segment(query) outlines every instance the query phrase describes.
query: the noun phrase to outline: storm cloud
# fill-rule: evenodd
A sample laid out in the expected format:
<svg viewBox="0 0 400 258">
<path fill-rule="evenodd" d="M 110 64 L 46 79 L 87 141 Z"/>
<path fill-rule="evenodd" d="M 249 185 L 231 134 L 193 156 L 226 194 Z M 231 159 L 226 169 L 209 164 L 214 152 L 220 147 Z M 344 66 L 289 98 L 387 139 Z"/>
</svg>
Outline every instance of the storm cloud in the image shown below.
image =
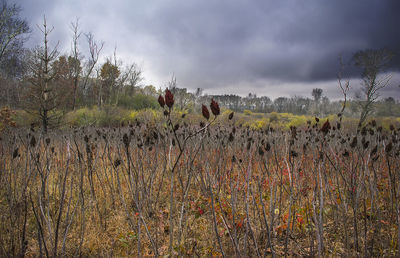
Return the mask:
<svg viewBox="0 0 400 258">
<path fill-rule="evenodd" d="M 370 0 L 349 0 L 326 1 L 315 0 L 259 1 L 237 1 L 227 0 L 211 1 L 195 0 L 181 1 L 177 0 L 135 1 L 77 1 L 13 0 L 24 9 L 22 14 L 31 24 L 33 31 L 29 44 L 39 44 L 40 34 L 34 24 L 42 24 L 43 14 L 54 28 L 52 39 L 60 42 L 60 49 L 68 52 L 71 39 L 70 22 L 79 17 L 82 31 L 90 31 L 100 40 L 106 43 L 103 55 L 110 56 L 117 45 L 117 55 L 127 62 L 135 62 L 142 66 L 147 83 L 163 87 L 173 74 L 177 77 L 178 85 L 192 90 L 199 87 L 212 94 L 233 93 L 245 95 L 250 92 L 275 97 L 282 95 L 309 95 L 312 88 L 319 87 L 324 89 L 325 94 L 334 97 L 338 95 L 336 77 L 339 67 L 339 54 L 347 63 L 355 51 L 366 49 L 388 48 L 400 54 L 400 1 Z M 386 93 L 398 95 L 400 61 L 396 56 L 390 69 L 394 74 Z M 360 72 L 353 68 L 347 68 L 347 76 L 356 78 Z"/>
</svg>

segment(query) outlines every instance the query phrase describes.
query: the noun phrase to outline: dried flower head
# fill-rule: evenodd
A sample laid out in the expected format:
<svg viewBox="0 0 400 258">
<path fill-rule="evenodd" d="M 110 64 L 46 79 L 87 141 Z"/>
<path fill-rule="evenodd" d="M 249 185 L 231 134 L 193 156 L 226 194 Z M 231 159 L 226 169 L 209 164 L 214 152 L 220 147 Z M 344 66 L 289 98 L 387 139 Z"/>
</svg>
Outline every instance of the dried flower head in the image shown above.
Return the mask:
<svg viewBox="0 0 400 258">
<path fill-rule="evenodd" d="M 130 143 L 130 140 L 127 134 L 126 133 L 123 135 L 123 139 L 122 139 L 124 144 L 126 148 L 128 148 Z"/>
<path fill-rule="evenodd" d="M 165 101 L 163 97 L 163 96 L 160 95 L 158 98 L 158 102 L 163 109 L 165 105 Z"/>
<path fill-rule="evenodd" d="M 215 102 L 212 98 L 210 106 L 212 112 L 214 116 L 218 116 L 220 113 L 220 109 L 218 104 L 219 103 Z"/>
<path fill-rule="evenodd" d="M 32 135 L 30 143 L 31 147 L 35 147 L 36 145 L 36 140 L 34 136 Z"/>
<path fill-rule="evenodd" d="M 121 164 L 121 161 L 118 157 L 114 162 L 114 166 L 117 167 Z"/>
<path fill-rule="evenodd" d="M 210 116 L 209 112 L 207 107 L 203 104 L 202 107 L 202 113 L 203 117 L 207 119 L 208 120 Z"/>
<path fill-rule="evenodd" d="M 167 88 L 165 92 L 165 101 L 166 105 L 170 108 L 172 108 L 172 107 L 174 104 L 174 96 L 168 88 Z"/>
<path fill-rule="evenodd" d="M 385 148 L 385 152 L 387 153 L 391 152 L 392 148 L 393 150 L 393 145 L 391 141 Z"/>
<path fill-rule="evenodd" d="M 329 131 L 331 128 L 329 121 L 329 118 L 323 125 L 321 129 L 320 130 L 322 133 L 326 135 Z"/>
<path fill-rule="evenodd" d="M 19 148 L 17 147 L 14 151 L 12 157 L 14 160 L 19 154 Z"/>
<path fill-rule="evenodd" d="M 357 145 L 357 137 L 355 136 L 352 141 L 350 145 L 351 148 L 355 148 Z"/>
<path fill-rule="evenodd" d="M 232 112 L 230 113 L 228 118 L 230 119 L 228 120 L 232 120 L 232 119 L 234 115 L 234 112 Z"/>
</svg>

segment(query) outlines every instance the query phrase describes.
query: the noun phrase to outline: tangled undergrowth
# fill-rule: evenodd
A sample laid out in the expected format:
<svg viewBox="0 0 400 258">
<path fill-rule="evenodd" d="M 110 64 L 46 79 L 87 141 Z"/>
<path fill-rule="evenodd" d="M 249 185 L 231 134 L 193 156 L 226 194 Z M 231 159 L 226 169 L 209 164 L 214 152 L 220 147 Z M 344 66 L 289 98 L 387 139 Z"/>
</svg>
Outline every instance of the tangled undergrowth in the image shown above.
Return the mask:
<svg viewBox="0 0 400 258">
<path fill-rule="evenodd" d="M 269 129 L 259 130 L 235 125 L 233 112 L 228 118 L 228 125 L 219 123 L 219 108 L 216 102 L 210 103 L 211 113 L 205 105 L 202 110 L 204 121 L 199 125 L 194 125 L 184 117 L 172 120 L 173 98 L 167 94 L 158 100 L 164 109 L 164 124 L 132 124 L 125 127 L 111 128 L 85 127 L 42 134 L 33 128 L 10 131 L 0 141 L 0 252 L 1 256 L 129 256 L 224 256 L 228 257 L 281 256 L 397 256 L 399 247 L 400 187 L 399 128 L 384 130 L 373 121 L 358 130 L 327 122 L 310 121 L 307 127 L 293 127 L 288 131 Z"/>
</svg>

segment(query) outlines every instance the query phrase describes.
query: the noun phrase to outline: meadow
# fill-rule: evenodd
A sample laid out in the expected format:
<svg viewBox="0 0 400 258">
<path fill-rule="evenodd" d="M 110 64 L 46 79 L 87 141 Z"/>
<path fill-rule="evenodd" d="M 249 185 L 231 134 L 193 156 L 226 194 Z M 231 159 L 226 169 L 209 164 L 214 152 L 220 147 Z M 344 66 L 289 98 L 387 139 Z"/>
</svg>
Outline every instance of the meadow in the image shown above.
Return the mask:
<svg viewBox="0 0 400 258">
<path fill-rule="evenodd" d="M 382 126 L 382 121 L 371 120 L 364 126 L 359 128 L 338 116 L 322 120 L 312 117 L 288 118 L 289 123 L 282 124 L 286 115 L 272 114 L 280 119 L 259 117 L 255 114 L 220 113 L 218 103 L 202 109 L 203 117 L 194 117 L 175 111 L 160 101 L 165 111 L 111 127 L 91 125 L 59 129 L 44 134 L 36 127 L 5 130 L 0 137 L 0 256 L 62 256 L 66 257 L 87 256 L 107 257 L 116 256 L 182 256 L 187 257 L 222 256 L 226 257 L 335 256 L 399 256 L 400 185 L 399 132 L 398 124 Z"/>
</svg>

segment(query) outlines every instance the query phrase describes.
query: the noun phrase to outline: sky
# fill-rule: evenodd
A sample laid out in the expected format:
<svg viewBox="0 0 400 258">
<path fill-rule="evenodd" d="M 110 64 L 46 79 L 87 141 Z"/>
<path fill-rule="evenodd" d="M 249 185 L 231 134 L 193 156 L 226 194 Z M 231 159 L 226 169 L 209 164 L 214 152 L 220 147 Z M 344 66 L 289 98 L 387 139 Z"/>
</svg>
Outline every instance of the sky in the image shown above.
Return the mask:
<svg viewBox="0 0 400 258">
<path fill-rule="evenodd" d="M 134 62 L 140 66 L 145 77 L 144 84 L 152 84 L 157 88 L 166 86 L 172 75 L 176 77 L 178 86 L 193 91 L 197 88 L 202 88 L 207 94 L 236 94 L 244 96 L 253 93 L 274 98 L 281 96 L 302 96 L 311 97 L 312 88 L 321 88 L 326 96 L 336 99 L 341 97 L 337 81 L 337 74 L 340 69 L 339 56 L 344 60 L 344 77 L 349 79 L 353 94 L 360 89 L 360 70 L 351 65 L 351 57 L 358 50 L 388 48 L 399 54 L 394 59 L 388 73 L 392 76 L 388 86 L 380 92 L 383 98 L 390 96 L 400 99 L 400 1 L 396 0 L 246 0 L 116 0 L 110 1 L 88 0 L 8 0 L 22 7 L 21 16 L 28 21 L 33 31 L 27 44 L 32 46 L 40 44 L 41 35 L 36 25 L 42 24 L 44 14 L 49 25 L 55 26 L 50 38 L 50 44 L 57 45 L 61 53 L 70 53 L 71 39 L 71 22 L 79 18 L 80 29 L 84 33 L 92 32 L 96 40 L 105 42 L 104 48 L 101 54 L 103 60 L 111 56 L 116 48 L 117 57 L 127 64 Z M 85 38 L 81 36 L 80 45 L 82 55 L 88 55 Z"/>
</svg>

